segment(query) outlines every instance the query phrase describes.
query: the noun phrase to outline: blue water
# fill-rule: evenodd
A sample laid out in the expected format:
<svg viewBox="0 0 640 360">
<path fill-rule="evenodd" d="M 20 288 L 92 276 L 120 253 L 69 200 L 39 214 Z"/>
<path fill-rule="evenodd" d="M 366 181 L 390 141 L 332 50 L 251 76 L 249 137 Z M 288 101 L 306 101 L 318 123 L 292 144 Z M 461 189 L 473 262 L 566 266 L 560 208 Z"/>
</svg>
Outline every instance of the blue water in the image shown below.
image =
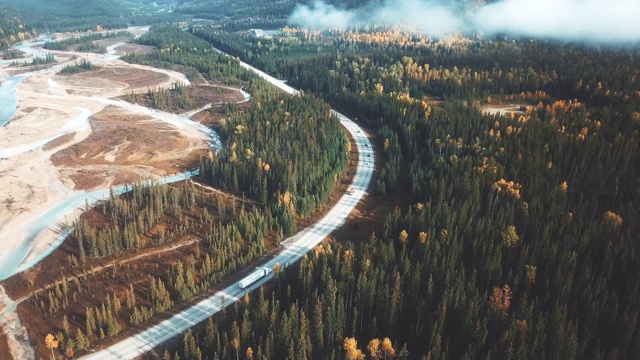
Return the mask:
<svg viewBox="0 0 640 360">
<path fill-rule="evenodd" d="M 0 86 L 0 127 L 6 126 L 6 125 L 16 113 L 17 101 L 16 90 L 18 85 L 22 79 L 31 75 L 32 74 L 26 74 L 21 76 L 3 76 L 2 80 L 4 80 Z M 33 46 L 41 45 L 45 42 L 44 41 L 27 44 L 27 45 L 21 43 L 15 46 L 15 49 L 19 50 L 28 55 L 31 55 L 35 57 L 42 57 L 46 56 L 46 52 L 33 49 Z M 38 72 L 33 72 L 34 74 Z"/>
<path fill-rule="evenodd" d="M 71 230 L 67 229 L 62 230 L 58 238 L 51 244 L 47 250 L 30 259 L 27 263 L 22 263 L 30 254 L 34 243 L 36 239 L 41 232 L 54 227 L 56 223 L 75 210 L 84 206 L 109 197 L 111 189 L 102 189 L 100 190 L 75 194 L 40 217 L 35 223 L 39 225 L 32 228 L 25 241 L 20 246 L 10 253 L 0 257 L 0 280 L 6 279 L 14 274 L 24 271 L 35 265 L 51 253 L 61 245 L 69 234 Z M 155 180 L 154 183 L 171 183 L 188 179 L 198 174 L 198 171 L 188 171 L 182 173 L 167 177 L 160 180 Z M 130 185 L 124 185 L 113 188 L 113 192 L 118 195 L 130 190 Z"/>
<path fill-rule="evenodd" d="M 21 51 L 27 55 L 31 55 L 34 57 L 41 57 L 43 58 L 47 55 L 48 51 L 44 50 L 38 50 L 34 49 L 34 47 L 44 45 L 45 41 L 39 41 L 37 42 L 33 42 L 25 44 L 26 43 L 20 43 L 15 46 L 15 49 Z"/>
<path fill-rule="evenodd" d="M 22 77 L 7 76 L 3 78 L 4 82 L 0 86 L 0 128 L 6 125 L 14 115 L 16 111 L 17 102 L 16 89 Z"/>
<path fill-rule="evenodd" d="M 34 242 L 43 231 L 53 228 L 75 210 L 109 196 L 110 189 L 103 189 L 90 192 L 76 193 L 37 219 L 20 246 L 8 254 L 0 255 L 0 280 L 4 279 L 33 266 L 50 254 L 63 243 L 70 231 L 62 230 L 57 239 L 43 252 L 31 257 L 28 261 L 23 262 L 32 255 Z M 42 69 L 18 76 L 3 76 L 4 81 L 0 86 L 0 127 L 5 126 L 15 114 L 17 106 L 17 100 L 16 89 L 21 80 L 39 73 L 55 71 L 55 67 L 51 69 Z M 205 126 L 186 117 L 182 117 L 183 121 L 205 133 L 211 137 L 209 144 L 216 151 L 222 147 L 222 142 L 218 134 L 212 129 Z M 198 171 L 189 171 L 157 180 L 156 183 L 169 183 L 191 178 L 196 175 Z M 26 45 L 20 44 L 15 47 L 25 53 L 35 56 L 45 56 L 44 52 L 32 49 L 33 46 L 44 42 Z M 84 109 L 81 116 L 65 125 L 72 128 L 82 125 L 90 114 L 89 110 Z M 116 194 L 120 194 L 128 190 L 128 186 L 121 186 L 113 189 Z M 104 57 L 117 57 L 117 55 L 108 54 Z"/>
</svg>

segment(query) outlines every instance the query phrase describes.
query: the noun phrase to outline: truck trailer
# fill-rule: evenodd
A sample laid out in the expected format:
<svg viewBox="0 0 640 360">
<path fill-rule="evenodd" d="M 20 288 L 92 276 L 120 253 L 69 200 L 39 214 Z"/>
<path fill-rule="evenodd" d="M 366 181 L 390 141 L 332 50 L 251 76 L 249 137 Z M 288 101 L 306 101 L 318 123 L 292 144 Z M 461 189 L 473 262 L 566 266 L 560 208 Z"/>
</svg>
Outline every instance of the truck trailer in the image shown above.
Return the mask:
<svg viewBox="0 0 640 360">
<path fill-rule="evenodd" d="M 238 285 L 241 289 L 245 289 L 260 279 L 268 275 L 272 272 L 272 269 L 271 269 L 267 267 L 261 267 L 249 275 L 244 278 L 240 281 L 239 281 Z"/>
</svg>

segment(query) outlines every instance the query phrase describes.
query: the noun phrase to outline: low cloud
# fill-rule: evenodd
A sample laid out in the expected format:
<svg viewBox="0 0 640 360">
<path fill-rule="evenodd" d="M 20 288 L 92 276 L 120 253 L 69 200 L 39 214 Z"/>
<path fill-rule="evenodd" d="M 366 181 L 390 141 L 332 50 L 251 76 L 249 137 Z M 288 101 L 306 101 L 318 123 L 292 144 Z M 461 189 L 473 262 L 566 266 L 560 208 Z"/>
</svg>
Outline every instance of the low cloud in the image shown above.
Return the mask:
<svg viewBox="0 0 640 360">
<path fill-rule="evenodd" d="M 312 7 L 298 5 L 295 9 L 290 18 L 290 22 L 299 25 L 303 25 L 307 27 L 323 29 L 332 28 L 342 28 L 356 23 L 354 20 L 355 13 L 350 11 L 344 11 L 320 1 L 316 1 Z"/>
<path fill-rule="evenodd" d="M 633 0 L 539 0 L 534 1 L 524 0 L 505 0 L 484 6 L 478 8 L 472 19 L 472 27 L 479 32 L 494 34 L 500 32 L 526 36 L 551 38 L 565 40 L 606 43 L 615 42 L 631 42 L 640 40 L 640 2 Z"/>
<path fill-rule="evenodd" d="M 454 33 L 478 33 L 487 36 L 498 34 L 606 44 L 640 41 L 640 1 L 632 0 L 503 0 L 487 4 L 463 8 L 456 2 L 447 2 L 435 0 L 386 0 L 352 10 L 341 9 L 318 0 L 312 6 L 298 5 L 289 19 L 291 24 L 320 29 L 376 24 L 381 25 L 397 25 L 429 35 L 438 36 Z"/>
<path fill-rule="evenodd" d="M 396 24 L 402 25 L 430 35 L 443 35 L 461 30 L 466 26 L 460 16 L 456 15 L 454 9 L 445 5 L 436 2 L 420 0 L 408 0 L 406 1 L 387 1 L 380 7 L 376 8 L 371 12 L 371 16 L 364 15 L 360 20 L 371 23 L 378 23 L 395 25 Z"/>
</svg>

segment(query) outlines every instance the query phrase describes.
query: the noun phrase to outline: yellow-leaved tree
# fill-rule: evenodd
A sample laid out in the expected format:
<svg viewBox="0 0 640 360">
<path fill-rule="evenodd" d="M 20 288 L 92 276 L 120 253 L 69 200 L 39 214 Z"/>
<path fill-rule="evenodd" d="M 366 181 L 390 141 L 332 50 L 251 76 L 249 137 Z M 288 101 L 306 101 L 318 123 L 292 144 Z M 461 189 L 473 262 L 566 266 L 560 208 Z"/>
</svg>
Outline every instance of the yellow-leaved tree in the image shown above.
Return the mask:
<svg viewBox="0 0 640 360">
<path fill-rule="evenodd" d="M 406 245 L 408 241 L 408 234 L 406 230 L 402 230 L 399 235 L 399 240 L 403 243 L 401 244 Z"/>
<path fill-rule="evenodd" d="M 388 337 L 385 337 L 382 342 L 381 347 L 384 357 L 384 359 L 389 359 L 395 357 L 396 353 L 390 340 Z"/>
<path fill-rule="evenodd" d="M 58 347 L 59 343 L 52 334 L 49 333 L 45 338 L 45 343 L 48 349 L 50 349 L 52 354 L 52 358 L 55 359 L 55 355 L 54 354 L 53 349 Z"/>
<path fill-rule="evenodd" d="M 370 341 L 367 347 L 367 348 L 371 357 L 373 360 L 377 360 L 381 359 L 382 353 L 380 346 L 381 343 L 379 339 L 375 338 L 371 340 Z"/>
<path fill-rule="evenodd" d="M 511 225 L 509 225 L 506 230 L 505 229 L 502 233 L 502 237 L 505 245 L 510 248 L 514 247 L 518 245 L 520 239 L 516 231 L 516 230 L 515 226 Z"/>
<path fill-rule="evenodd" d="M 498 287 L 494 287 L 493 292 L 489 299 L 489 306 L 492 311 L 500 317 L 504 318 L 506 314 L 510 307 L 510 302 L 512 294 L 509 286 L 505 284 L 502 288 Z"/>
<path fill-rule="evenodd" d="M 357 341 L 355 338 L 351 338 L 348 337 L 344 339 L 345 358 L 348 360 L 365 360 L 365 354 L 361 350 L 357 348 Z"/>
</svg>

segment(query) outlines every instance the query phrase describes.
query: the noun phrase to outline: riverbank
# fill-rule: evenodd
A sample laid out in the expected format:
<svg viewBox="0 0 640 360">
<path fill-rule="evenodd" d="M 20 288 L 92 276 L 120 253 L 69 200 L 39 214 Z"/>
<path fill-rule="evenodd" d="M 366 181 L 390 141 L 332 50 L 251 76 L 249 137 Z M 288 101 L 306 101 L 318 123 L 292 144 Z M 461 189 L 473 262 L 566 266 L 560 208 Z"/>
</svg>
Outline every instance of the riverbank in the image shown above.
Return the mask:
<svg viewBox="0 0 640 360">
<path fill-rule="evenodd" d="M 52 51 L 58 63 L 40 67 L 3 65 L 0 69 L 0 78 L 5 80 L 0 104 L 5 113 L 5 120 L 0 128 L 0 223 L 0 280 L 29 269 L 60 247 L 68 233 L 66 228 L 88 205 L 108 196 L 110 189 L 123 192 L 124 184 L 154 179 L 169 183 L 190 178 L 202 155 L 222 145 L 214 130 L 190 118 L 193 114 L 205 119 L 208 124 L 216 121 L 207 110 L 212 104 L 234 103 L 246 105 L 251 96 L 239 89 L 222 85 L 192 85 L 180 69 L 169 70 L 122 62 L 118 57 L 124 53 L 149 52 L 150 48 L 126 43 L 109 44 L 107 54 L 79 53 L 68 51 Z M 21 326 L 15 304 L 6 295 L 0 299 L 0 351 L 6 347 L 13 358 L 33 359 L 35 355 L 25 328 Z M 193 105 L 177 111 L 170 109 L 163 111 L 152 109 L 145 101 L 123 100 L 124 95 L 140 94 L 144 97 L 149 89 L 170 89 L 176 83 L 182 83 L 193 96 Z M 95 70 L 69 75 L 58 73 L 67 64 L 72 65 L 83 59 L 97 65 Z M 43 53 L 40 42 L 33 41 L 18 45 L 26 55 L 25 62 Z M 138 36 L 148 29 L 136 28 L 134 34 Z M 0 295 L 6 294 L 1 286 Z"/>
<path fill-rule="evenodd" d="M 55 51 L 55 56 L 59 63 L 46 69 L 28 69 L 7 67 L 0 69 L 0 76 L 9 79 L 11 74 L 21 71 L 14 94 L 17 99 L 13 115 L 5 126 L 0 128 L 0 188 L 4 189 L 0 196 L 0 279 L 10 276 L 24 263 L 28 263 L 41 256 L 60 236 L 60 229 L 76 217 L 77 200 L 86 198 L 86 191 L 98 192 L 119 184 L 169 176 L 180 173 L 193 164 L 203 151 L 220 140 L 210 138 L 216 134 L 185 117 L 118 100 L 120 96 L 132 93 L 144 93 L 149 88 L 169 88 L 176 82 L 190 84 L 185 75 L 175 71 L 125 63 L 112 55 Z M 100 65 L 98 70 L 70 75 L 57 74 L 65 63 L 71 63 L 84 59 Z M 19 45 L 30 57 L 44 51 L 37 47 L 38 41 Z M 11 109 L 12 105 L 3 96 L 3 107 Z M 131 51 L 134 44 L 121 44 Z M 244 95 L 237 91 L 236 97 L 242 101 Z M 117 54 L 120 45 L 114 43 L 113 49 Z"/>
</svg>

